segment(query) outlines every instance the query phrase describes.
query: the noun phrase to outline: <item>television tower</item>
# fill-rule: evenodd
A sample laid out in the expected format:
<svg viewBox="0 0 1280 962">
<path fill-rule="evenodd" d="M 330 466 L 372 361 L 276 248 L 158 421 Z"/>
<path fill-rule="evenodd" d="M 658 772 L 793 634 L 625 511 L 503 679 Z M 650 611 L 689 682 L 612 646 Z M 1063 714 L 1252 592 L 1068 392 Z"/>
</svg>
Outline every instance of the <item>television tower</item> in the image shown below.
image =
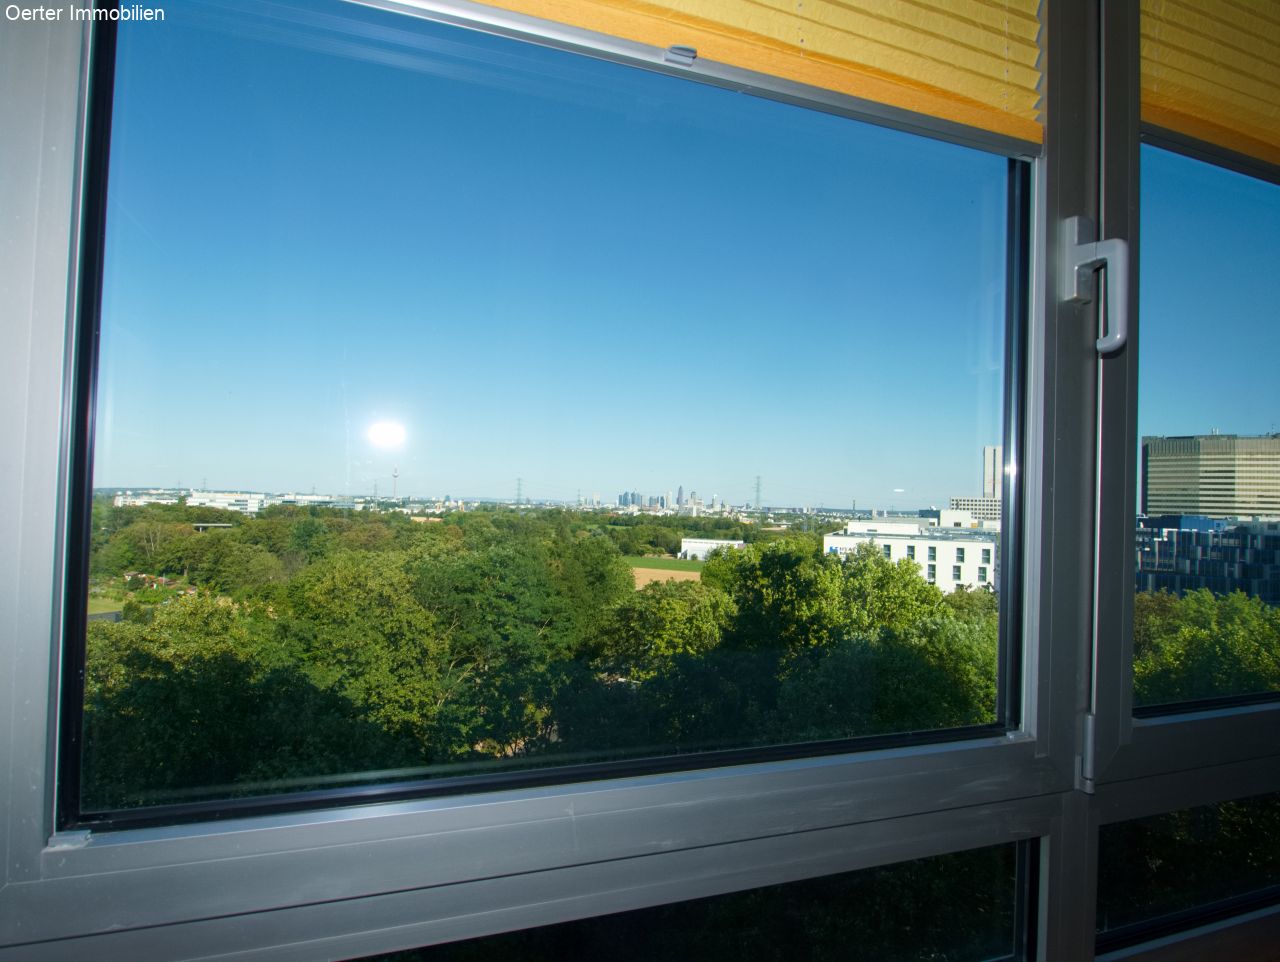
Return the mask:
<svg viewBox="0 0 1280 962">
<path fill-rule="evenodd" d="M 398 472 L 398 467 L 394 467 L 392 472 L 393 484 L 393 500 L 397 499 L 396 498 L 397 486 L 399 473 Z"/>
<path fill-rule="evenodd" d="M 761 488 L 761 476 L 757 475 L 755 478 L 755 504 L 757 511 L 763 515 Z"/>
<path fill-rule="evenodd" d="M 516 479 L 516 505 L 519 506 L 522 502 L 522 490 L 523 480 L 521 476 Z"/>
</svg>

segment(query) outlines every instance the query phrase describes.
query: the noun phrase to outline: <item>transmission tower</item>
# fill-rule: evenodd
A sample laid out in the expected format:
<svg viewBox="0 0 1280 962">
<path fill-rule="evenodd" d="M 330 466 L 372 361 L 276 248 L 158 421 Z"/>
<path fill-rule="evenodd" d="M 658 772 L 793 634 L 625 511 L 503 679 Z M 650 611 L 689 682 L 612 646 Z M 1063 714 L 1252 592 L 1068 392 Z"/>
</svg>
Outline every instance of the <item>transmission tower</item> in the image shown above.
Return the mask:
<svg viewBox="0 0 1280 962">
<path fill-rule="evenodd" d="M 761 491 L 762 486 L 761 481 L 761 476 L 757 475 L 755 478 L 755 505 L 759 513 L 763 516 L 762 498 Z"/>
</svg>

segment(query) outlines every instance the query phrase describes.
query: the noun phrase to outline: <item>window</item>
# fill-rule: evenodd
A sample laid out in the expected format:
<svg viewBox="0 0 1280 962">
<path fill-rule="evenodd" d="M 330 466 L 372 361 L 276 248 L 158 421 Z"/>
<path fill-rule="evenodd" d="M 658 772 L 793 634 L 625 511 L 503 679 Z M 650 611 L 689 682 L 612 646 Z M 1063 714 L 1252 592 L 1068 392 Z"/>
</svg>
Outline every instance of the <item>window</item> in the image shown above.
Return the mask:
<svg viewBox="0 0 1280 962">
<path fill-rule="evenodd" d="M 1280 892 L 1280 796 L 1270 795 L 1192 808 L 1104 826 L 1101 833 L 1097 924 L 1102 946 L 1116 948 L 1146 940 L 1155 931 L 1200 912 L 1211 916 L 1230 906 L 1238 910 L 1263 904 Z"/>
<path fill-rule="evenodd" d="M 927 580 L 931 583 L 936 581 L 936 564 L 928 564 L 927 569 Z"/>
<path fill-rule="evenodd" d="M 978 581 L 981 583 L 986 583 L 988 579 L 987 574 L 987 568 L 981 565 L 978 569 Z"/>
<path fill-rule="evenodd" d="M 965 559 L 965 550 L 962 546 L 955 549 L 955 559 L 957 563 L 963 563 Z"/>
<path fill-rule="evenodd" d="M 1280 337 L 1257 308 L 1280 297 L 1280 279 L 1264 266 L 1264 251 L 1280 245 L 1280 186 L 1147 145 L 1142 151 L 1143 231 L 1141 300 L 1144 320 L 1138 396 L 1139 490 L 1135 528 L 1137 581 L 1134 605 L 1134 701 L 1139 708 L 1206 698 L 1280 690 L 1280 565 L 1280 435 L 1275 433 L 1280 390 L 1272 374 Z M 1194 376 L 1178 361 L 1198 334 L 1206 310 L 1214 314 L 1214 356 L 1233 359 L 1230 365 L 1196 364 Z M 1203 272 L 1182 278 L 1180 270 L 1195 238 L 1214 238 Z"/>
<path fill-rule="evenodd" d="M 535 929 L 429 949 L 413 955 L 412 962 L 446 962 L 484 958 L 557 959 L 606 957 L 637 962 L 663 958 L 680 958 L 764 960 L 777 958 L 781 946 L 802 958 L 902 959 L 927 955 L 960 960 L 1006 958 L 1016 949 L 1016 854 L 1012 845 L 956 854 Z M 962 884 L 968 892 L 965 900 L 951 899 L 946 895 Z"/>
<path fill-rule="evenodd" d="M 952 581 L 958 583 L 962 581 L 962 571 L 961 566 L 957 565 L 952 567 Z"/>
<path fill-rule="evenodd" d="M 85 695 L 79 803 L 72 820 L 98 824 L 153 807 L 316 791 L 338 804 L 357 785 L 457 793 L 476 775 L 496 785 L 595 777 L 632 758 L 650 770 L 690 766 L 693 754 L 783 745 L 792 754 L 846 750 L 851 737 L 997 724 L 998 609 L 957 612 L 913 573 L 891 567 L 892 545 L 832 557 L 811 534 L 810 504 L 780 497 L 827 477 L 826 504 L 888 484 L 863 427 L 808 419 L 814 373 L 800 367 L 784 377 L 765 355 L 736 371 L 745 383 L 770 378 L 775 417 L 790 425 L 792 451 L 745 485 L 737 458 L 757 434 L 732 391 L 704 390 L 696 409 L 717 431 L 697 441 L 678 440 L 665 419 L 634 425 L 630 385 L 677 374 L 668 346 L 688 333 L 666 299 L 702 304 L 698 338 L 714 345 L 771 332 L 786 302 L 789 334 L 868 359 L 850 293 L 882 299 L 917 336 L 942 345 L 957 329 L 940 308 L 955 292 L 918 282 L 919 263 L 973 283 L 964 330 L 981 332 L 989 366 L 949 368 L 914 406 L 967 395 L 977 424 L 961 460 L 955 430 L 903 410 L 880 430 L 915 437 L 914 497 L 937 501 L 961 486 L 984 443 L 1000 433 L 1005 308 L 981 292 L 1002 281 L 1008 243 L 1009 158 L 474 30 L 338 3 L 301 7 L 283 28 L 252 3 L 225 22 L 216 3 L 161 31 L 121 29 L 116 60 L 91 487 L 96 528 L 88 549 Z M 879 208 L 912 240 L 911 264 L 876 239 L 855 240 L 837 225 Z M 973 684 L 929 698 L 927 644 Z M 801 267 L 852 246 L 859 266 L 816 285 Z M 859 680 L 885 675 L 927 694 L 911 702 L 877 701 Z M 651 216 L 656 197 L 702 226 L 673 232 Z M 422 192 L 381 174 L 388 166 L 424 177 Z M 812 618 L 831 586 L 848 602 Z M 577 376 L 547 376 L 571 348 Z M 835 156 L 876 158 L 857 170 L 826 162 Z M 842 468 L 831 471 L 831 443 L 844 430 Z M 775 176 L 804 170 L 804 196 Z M 783 252 L 764 241 L 782 229 L 795 239 Z M 249 346 L 228 362 L 213 353 L 228 343 Z M 827 684 L 842 695 L 817 702 L 806 692 Z M 875 391 L 865 373 L 848 390 Z M 890 345 L 877 368 L 892 378 Z M 877 596 L 853 601 L 869 579 Z"/>
<path fill-rule="evenodd" d="M 990 548 L 983 548 L 981 551 L 981 560 L 984 565 L 990 565 L 992 556 L 992 552 Z"/>
<path fill-rule="evenodd" d="M 908 545 L 906 548 L 906 557 L 910 560 L 915 560 L 915 545 Z"/>
<path fill-rule="evenodd" d="M 936 546 L 929 545 L 927 551 L 928 549 L 928 561 L 936 561 Z"/>
</svg>

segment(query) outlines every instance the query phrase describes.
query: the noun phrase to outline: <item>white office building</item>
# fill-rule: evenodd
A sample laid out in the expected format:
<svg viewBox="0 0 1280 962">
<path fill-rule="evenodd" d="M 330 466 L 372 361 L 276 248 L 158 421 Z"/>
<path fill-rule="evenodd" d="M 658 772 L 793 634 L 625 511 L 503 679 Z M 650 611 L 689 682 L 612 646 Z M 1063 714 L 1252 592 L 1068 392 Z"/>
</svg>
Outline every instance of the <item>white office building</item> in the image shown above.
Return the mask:
<svg viewBox="0 0 1280 962">
<path fill-rule="evenodd" d="M 981 522 L 994 523 L 1000 523 L 1002 514 L 1002 501 L 999 496 L 991 497 L 982 496 L 978 497 L 950 497 L 950 508 L 955 511 L 965 511 Z"/>
<path fill-rule="evenodd" d="M 874 544 L 890 561 L 908 560 L 918 565 L 920 575 L 946 593 L 950 593 L 963 586 L 971 590 L 987 588 L 998 591 L 998 551 L 999 533 L 991 529 L 964 527 L 960 528 L 929 525 L 925 518 L 918 522 L 872 520 L 852 521 L 843 531 L 824 536 L 823 549 L 825 553 L 843 556 L 868 543 Z"/>
<path fill-rule="evenodd" d="M 153 504 L 174 505 L 179 503 L 179 495 L 167 489 L 150 489 L 142 492 L 126 491 L 115 494 L 113 501 L 114 507 L 125 507 L 142 506 Z"/>
<path fill-rule="evenodd" d="M 724 547 L 739 549 L 745 547 L 745 542 L 740 540 L 689 538 L 682 538 L 681 545 L 680 557 L 686 559 L 703 560 L 715 549 Z"/>
<path fill-rule="evenodd" d="M 267 500 L 266 495 L 258 493 L 200 491 L 192 490 L 187 497 L 187 505 L 192 507 L 205 506 L 249 514 L 255 514 L 262 510 Z"/>
</svg>

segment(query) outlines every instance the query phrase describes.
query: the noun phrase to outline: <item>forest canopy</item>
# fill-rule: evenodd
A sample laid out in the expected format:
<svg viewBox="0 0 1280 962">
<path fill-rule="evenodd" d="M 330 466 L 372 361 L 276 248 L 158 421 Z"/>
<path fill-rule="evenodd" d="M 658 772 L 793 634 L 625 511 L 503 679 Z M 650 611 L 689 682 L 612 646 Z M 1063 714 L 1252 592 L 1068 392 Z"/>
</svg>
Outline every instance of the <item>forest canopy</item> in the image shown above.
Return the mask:
<svg viewBox="0 0 1280 962">
<path fill-rule="evenodd" d="M 871 544 L 843 558 L 822 553 L 821 534 L 796 530 L 765 533 L 729 519 L 637 519 L 555 509 L 457 512 L 427 521 L 397 513 L 278 506 L 252 516 L 176 504 L 115 508 L 103 497 L 93 504 L 90 611 L 120 610 L 88 625 L 83 800 L 86 810 L 408 777 L 424 777 L 990 724 L 996 721 L 998 598 L 986 590 L 941 594 L 910 561 L 890 562 Z M 1143 705 L 1220 693 L 1280 689 L 1280 616 L 1253 598 L 1196 593 L 1138 596 L 1135 638 L 1136 701 Z M 625 552 L 671 553 L 688 536 L 743 537 L 745 548 L 713 552 L 696 580 L 655 581 L 637 589 Z"/>
</svg>

